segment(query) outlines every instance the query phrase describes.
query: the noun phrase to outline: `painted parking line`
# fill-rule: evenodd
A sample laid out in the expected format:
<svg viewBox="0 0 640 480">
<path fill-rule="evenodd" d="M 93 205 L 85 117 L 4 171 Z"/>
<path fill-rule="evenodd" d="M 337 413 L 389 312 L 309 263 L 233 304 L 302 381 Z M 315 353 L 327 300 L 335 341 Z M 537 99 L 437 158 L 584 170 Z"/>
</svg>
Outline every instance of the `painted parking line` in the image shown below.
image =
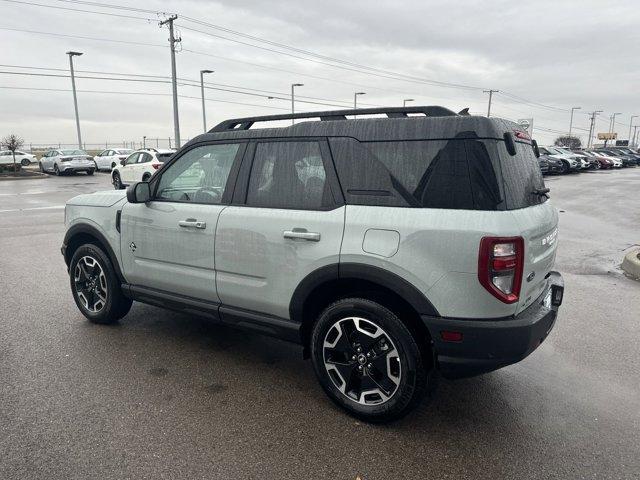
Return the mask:
<svg viewBox="0 0 640 480">
<path fill-rule="evenodd" d="M 0 210 L 0 213 L 14 212 L 25 211 L 41 210 L 54 209 L 64 209 L 66 205 L 58 205 L 54 206 L 36 207 L 35 207 L 19 209 L 10 209 Z"/>
</svg>

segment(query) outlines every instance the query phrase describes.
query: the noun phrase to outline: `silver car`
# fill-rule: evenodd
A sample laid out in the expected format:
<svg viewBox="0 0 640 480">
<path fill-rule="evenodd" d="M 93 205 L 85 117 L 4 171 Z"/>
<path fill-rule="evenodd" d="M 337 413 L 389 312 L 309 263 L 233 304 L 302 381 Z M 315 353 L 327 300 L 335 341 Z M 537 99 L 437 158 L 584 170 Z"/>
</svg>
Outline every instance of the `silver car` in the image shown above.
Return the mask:
<svg viewBox="0 0 640 480">
<path fill-rule="evenodd" d="M 395 420 L 415 407 L 429 388 L 436 370 L 449 379 L 480 374 L 520 361 L 538 347 L 553 328 L 564 291 L 562 276 L 552 270 L 557 249 L 558 213 L 551 203 L 536 158 L 538 148 L 519 125 L 505 120 L 459 114 L 440 106 L 336 111 L 227 120 L 184 146 L 149 180 L 132 184 L 127 191 L 115 190 L 77 196 L 66 204 L 65 215 L 67 231 L 62 247 L 74 300 L 82 314 L 95 323 L 113 323 L 124 317 L 136 301 L 206 316 L 214 321 L 300 343 L 328 397 L 353 415 L 372 422 Z M 281 128 L 251 128 L 254 124 L 295 118 L 309 120 Z M 388 118 L 349 118 L 384 113 Z"/>
<path fill-rule="evenodd" d="M 83 150 L 77 149 L 54 149 L 46 152 L 40 160 L 39 164 L 41 172 L 50 172 L 59 175 L 71 173 L 84 172 L 88 175 L 93 175 L 96 168 L 93 158 Z"/>
</svg>

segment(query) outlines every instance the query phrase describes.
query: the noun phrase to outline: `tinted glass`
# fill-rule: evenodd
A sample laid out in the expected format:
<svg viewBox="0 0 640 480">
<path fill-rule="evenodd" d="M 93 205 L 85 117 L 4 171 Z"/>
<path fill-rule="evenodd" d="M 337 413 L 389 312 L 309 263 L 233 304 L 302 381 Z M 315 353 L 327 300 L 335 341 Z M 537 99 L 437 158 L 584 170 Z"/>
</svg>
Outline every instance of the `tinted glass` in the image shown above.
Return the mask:
<svg viewBox="0 0 640 480">
<path fill-rule="evenodd" d="M 502 200 L 492 158 L 483 142 L 479 140 L 459 139 L 436 141 L 409 141 L 360 143 L 353 139 L 331 139 L 331 148 L 338 172 L 340 181 L 349 203 L 356 204 L 461 209 L 497 209 Z"/>
<path fill-rule="evenodd" d="M 62 154 L 65 155 L 87 155 L 87 153 L 86 152 L 82 150 L 77 149 L 75 150 L 61 150 Z"/>
<path fill-rule="evenodd" d="M 173 153 L 157 153 L 156 156 L 156 158 L 158 161 L 163 163 L 167 161 L 172 157 Z"/>
<path fill-rule="evenodd" d="M 265 142 L 257 144 L 249 184 L 247 199 L 247 205 L 276 208 L 307 209 L 320 209 L 331 204 L 331 195 L 318 142 Z"/>
<path fill-rule="evenodd" d="M 516 150 L 516 155 L 512 156 L 507 152 L 504 142 L 496 142 L 499 156 L 501 160 L 500 164 L 504 190 L 504 194 L 507 210 L 524 208 L 542 203 L 547 200 L 547 196 L 533 192 L 545 188 L 543 177 L 531 145 L 527 143 L 515 142 Z"/>
<path fill-rule="evenodd" d="M 172 201 L 212 204 L 220 204 L 230 171 L 241 144 L 218 144 L 197 147 L 187 152 L 168 167 L 162 174 L 157 188 L 156 199 Z"/>
</svg>

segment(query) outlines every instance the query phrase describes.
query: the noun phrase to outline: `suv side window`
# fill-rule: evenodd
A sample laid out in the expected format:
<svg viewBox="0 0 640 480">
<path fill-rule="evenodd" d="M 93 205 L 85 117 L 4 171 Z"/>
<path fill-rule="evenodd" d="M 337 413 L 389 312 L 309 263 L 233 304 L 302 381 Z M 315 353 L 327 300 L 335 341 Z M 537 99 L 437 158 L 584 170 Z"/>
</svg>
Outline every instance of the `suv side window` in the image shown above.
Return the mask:
<svg viewBox="0 0 640 480">
<path fill-rule="evenodd" d="M 331 192 L 323 162 L 319 143 L 315 141 L 282 141 L 280 142 L 261 142 L 257 144 L 249 181 L 246 204 L 250 206 L 307 210 L 312 209 L 319 209 L 331 205 L 332 201 Z"/>
<path fill-rule="evenodd" d="M 131 165 L 136 163 L 139 155 L 141 154 L 137 152 L 135 152 L 129 156 L 125 161 L 125 165 Z"/>
<path fill-rule="evenodd" d="M 146 153 L 141 153 L 138 159 L 137 163 L 145 163 L 150 162 L 153 158 L 150 154 Z"/>
<path fill-rule="evenodd" d="M 155 198 L 156 200 L 211 204 L 220 204 L 230 172 L 241 145 L 237 143 L 231 144 L 215 144 L 196 147 L 188 151 L 169 166 L 164 169 L 157 186 Z"/>
</svg>

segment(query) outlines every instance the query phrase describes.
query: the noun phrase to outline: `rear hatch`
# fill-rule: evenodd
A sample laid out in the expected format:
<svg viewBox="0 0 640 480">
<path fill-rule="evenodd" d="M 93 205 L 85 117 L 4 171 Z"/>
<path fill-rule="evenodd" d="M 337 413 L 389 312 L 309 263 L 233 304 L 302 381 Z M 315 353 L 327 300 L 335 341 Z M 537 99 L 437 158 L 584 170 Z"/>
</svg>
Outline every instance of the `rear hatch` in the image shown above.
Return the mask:
<svg viewBox="0 0 640 480">
<path fill-rule="evenodd" d="M 510 210 L 519 229 L 518 234 L 524 238 L 524 257 L 521 289 L 516 312 L 524 310 L 544 292 L 548 283 L 547 275 L 552 269 L 555 259 L 558 230 L 558 213 L 544 193 L 546 187 L 531 143 L 526 135 L 515 135 L 515 154 L 508 152 L 504 143 L 500 149 L 499 161 L 504 192 L 505 207 Z"/>
</svg>

